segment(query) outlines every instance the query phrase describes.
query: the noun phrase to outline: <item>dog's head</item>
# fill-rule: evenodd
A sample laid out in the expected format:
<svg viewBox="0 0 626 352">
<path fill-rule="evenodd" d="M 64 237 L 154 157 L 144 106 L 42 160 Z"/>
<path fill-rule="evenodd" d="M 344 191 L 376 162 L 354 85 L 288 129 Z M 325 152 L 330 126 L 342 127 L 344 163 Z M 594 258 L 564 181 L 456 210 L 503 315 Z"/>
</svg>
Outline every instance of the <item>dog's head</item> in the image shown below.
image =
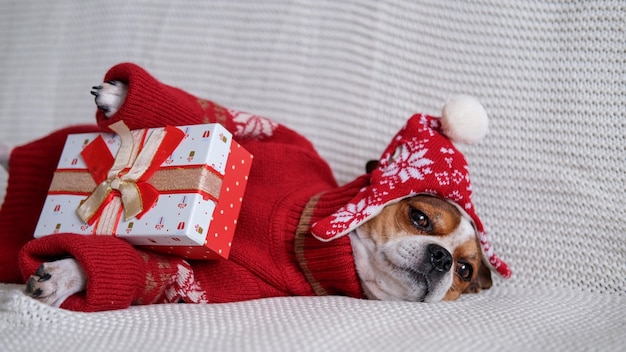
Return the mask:
<svg viewBox="0 0 626 352">
<path fill-rule="evenodd" d="M 482 261 L 483 256 L 475 228 L 470 217 L 455 205 L 445 200 L 429 195 L 417 195 L 385 207 L 380 214 L 361 225 L 350 234 L 353 247 L 356 267 L 365 293 L 370 299 L 389 300 L 424 301 L 455 300 L 464 292 L 476 292 L 492 286 L 490 270 Z"/>
<path fill-rule="evenodd" d="M 467 160 L 452 142 L 473 143 L 483 138 L 487 131 L 488 119 L 483 106 L 472 97 L 460 96 L 445 105 L 440 118 L 423 114 L 414 114 L 396 135 L 378 160 L 369 164 L 366 185 L 345 205 L 329 216 L 318 221 L 312 227 L 313 236 L 323 241 L 329 241 L 350 234 L 356 260 L 356 264 L 366 295 L 371 298 L 422 301 L 454 300 L 464 292 L 475 292 L 491 286 L 490 268 L 506 279 L 512 274 L 506 263 L 496 255 L 487 240 L 486 233 L 472 202 L 472 191 Z"/>
</svg>

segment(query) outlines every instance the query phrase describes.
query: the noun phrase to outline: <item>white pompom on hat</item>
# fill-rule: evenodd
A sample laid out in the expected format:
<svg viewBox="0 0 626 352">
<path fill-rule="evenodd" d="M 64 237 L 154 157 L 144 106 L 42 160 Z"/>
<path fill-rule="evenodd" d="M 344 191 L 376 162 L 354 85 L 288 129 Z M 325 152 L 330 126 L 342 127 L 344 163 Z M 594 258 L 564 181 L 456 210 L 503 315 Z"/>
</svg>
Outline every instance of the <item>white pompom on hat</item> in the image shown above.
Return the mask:
<svg viewBox="0 0 626 352">
<path fill-rule="evenodd" d="M 447 136 L 451 141 L 460 143 L 469 144 L 477 143 L 484 138 L 488 130 L 488 117 L 486 111 L 477 99 L 471 96 L 465 95 L 461 95 L 455 97 L 447 102 L 444 106 L 442 110 L 441 122 L 443 134 Z"/>
</svg>

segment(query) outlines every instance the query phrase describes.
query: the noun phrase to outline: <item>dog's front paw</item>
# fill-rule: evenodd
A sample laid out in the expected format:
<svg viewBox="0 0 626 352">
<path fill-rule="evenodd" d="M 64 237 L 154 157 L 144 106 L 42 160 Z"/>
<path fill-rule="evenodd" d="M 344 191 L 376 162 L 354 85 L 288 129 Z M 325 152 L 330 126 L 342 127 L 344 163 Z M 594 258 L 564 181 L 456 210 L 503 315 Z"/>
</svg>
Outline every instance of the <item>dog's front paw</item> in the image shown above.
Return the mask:
<svg viewBox="0 0 626 352">
<path fill-rule="evenodd" d="M 84 272 L 76 260 L 71 258 L 50 262 L 42 264 L 37 270 L 29 279 L 27 283 L 25 293 L 31 297 L 51 306 L 58 307 L 70 296 L 85 289 L 87 280 Z"/>
<path fill-rule="evenodd" d="M 125 83 L 118 81 L 109 81 L 101 84 L 101 85 L 92 87 L 91 94 L 95 96 L 95 102 L 98 108 L 103 111 L 106 117 L 110 117 L 117 112 L 125 100 L 128 89 L 128 87 Z"/>
</svg>

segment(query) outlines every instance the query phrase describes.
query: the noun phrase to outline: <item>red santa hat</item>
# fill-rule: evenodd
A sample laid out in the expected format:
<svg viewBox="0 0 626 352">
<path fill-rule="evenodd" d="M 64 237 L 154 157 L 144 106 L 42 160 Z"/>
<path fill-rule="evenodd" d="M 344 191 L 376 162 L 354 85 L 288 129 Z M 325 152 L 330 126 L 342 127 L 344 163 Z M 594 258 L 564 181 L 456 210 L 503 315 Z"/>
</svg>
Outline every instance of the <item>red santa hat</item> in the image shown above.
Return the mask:
<svg viewBox="0 0 626 352">
<path fill-rule="evenodd" d="M 455 204 L 466 212 L 473 220 L 482 248 L 484 260 L 495 271 L 505 278 L 511 277 L 511 272 L 507 264 L 496 255 L 488 241 L 482 223 L 476 213 L 471 200 L 472 193 L 467 162 L 462 154 L 451 142 L 456 142 L 469 144 L 477 142 L 485 136 L 488 128 L 488 119 L 485 110 L 477 100 L 468 96 L 459 96 L 444 105 L 441 118 L 420 114 L 413 115 L 394 138 L 382 155 L 375 170 L 371 172 L 370 184 L 362 189 L 350 202 L 331 215 L 313 224 L 311 233 L 321 241 L 330 241 L 349 233 L 368 220 L 380 213 L 385 206 L 418 194 L 429 194 L 438 196 Z"/>
</svg>

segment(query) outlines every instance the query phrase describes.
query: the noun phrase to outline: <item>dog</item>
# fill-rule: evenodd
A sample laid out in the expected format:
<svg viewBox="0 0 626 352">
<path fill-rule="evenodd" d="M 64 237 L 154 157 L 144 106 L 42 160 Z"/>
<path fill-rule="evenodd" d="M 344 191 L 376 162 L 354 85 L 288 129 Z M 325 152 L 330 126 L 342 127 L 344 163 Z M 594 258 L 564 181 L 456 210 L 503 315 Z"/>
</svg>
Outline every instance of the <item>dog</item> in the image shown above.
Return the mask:
<svg viewBox="0 0 626 352">
<path fill-rule="evenodd" d="M 367 298 L 379 300 L 398 300 L 432 302 L 442 300 L 455 300 L 463 293 L 477 293 L 492 286 L 491 272 L 482 262 L 479 244 L 469 218 L 447 201 L 431 196 L 419 195 L 387 207 L 381 214 L 358 228 L 350 236 L 354 251 L 355 263 Z M 87 281 L 85 273 L 75 259 L 68 258 L 42 264 L 27 282 L 26 293 L 44 303 L 57 307 L 68 297 L 85 289 Z"/>
<path fill-rule="evenodd" d="M 305 291 L 274 286 L 266 276 L 259 281 L 252 281 L 248 272 L 241 274 L 244 279 L 236 285 L 258 285 L 264 293 L 224 298 L 215 295 L 212 299 L 205 296 L 223 288 L 206 289 L 207 281 L 220 281 L 212 272 L 229 265 L 230 260 L 220 260 L 216 263 L 190 263 L 181 260 L 178 271 L 171 275 L 167 285 L 178 285 L 177 294 L 164 292 L 169 300 L 152 299 L 149 303 L 178 301 L 199 302 L 231 301 L 269 296 L 324 294 L 337 294 L 377 300 L 396 300 L 418 302 L 452 301 L 457 299 L 464 293 L 476 293 L 492 287 L 492 269 L 506 278 L 510 275 L 508 266 L 493 254 L 469 199 L 459 200 L 470 187 L 467 175 L 455 180 L 453 172 L 436 172 L 438 167 L 432 159 L 422 158 L 416 165 L 422 165 L 419 170 L 399 166 L 399 160 L 412 160 L 417 155 L 428 155 L 413 149 L 415 142 L 400 142 L 409 129 L 405 126 L 379 160 L 369 164 L 367 173 L 352 184 L 342 187 L 352 189 L 341 207 L 335 206 L 333 215 L 324 214 L 314 223 L 305 223 L 303 214 L 298 221 L 297 229 L 305 229 L 306 237 L 295 237 L 296 253 L 289 255 L 290 260 L 300 262 L 295 267 L 310 284 Z M 27 280 L 25 294 L 51 306 L 59 307 L 71 297 L 89 292 L 91 280 L 101 279 L 97 276 L 90 277 L 87 271 L 93 264 L 83 266 L 79 259 L 69 256 L 43 262 Z M 298 251 L 299 246 L 305 246 L 309 243 L 315 248 L 331 248 L 339 243 L 346 248 L 357 282 L 344 291 L 335 288 L 341 285 L 319 284 L 309 271 L 318 263 Z M 99 111 L 108 121 L 124 109 L 125 99 L 131 99 L 133 81 L 111 80 L 93 87 L 92 93 Z M 440 192 L 431 190 L 407 192 L 405 182 L 399 186 L 389 185 L 390 176 L 401 181 L 407 178 L 426 179 L 431 176 L 447 187 L 461 186 L 461 197 L 457 189 Z M 180 282 L 190 278 L 198 299 L 191 299 L 192 294 L 181 294 Z M 236 267 L 223 271 L 238 276 L 247 259 L 241 259 L 235 254 Z M 441 153 L 452 155 L 459 152 L 454 149 L 441 147 Z M 249 187 L 272 188 L 272 184 L 259 185 L 249 184 Z M 306 206 L 325 197 L 323 191 L 321 198 L 311 197 Z M 232 245 L 234 252 L 238 246 L 237 232 Z M 270 269 L 290 272 L 291 266 Z M 244 206 L 240 218 L 250 217 Z M 451 165 L 457 161 L 448 158 L 441 162 Z M 234 281 L 233 276 L 220 278 L 223 282 Z M 445 192 L 456 195 L 452 198 L 444 196 Z M 304 214 L 315 212 L 305 207 Z M 441 181 L 443 177 L 449 177 L 448 183 Z M 419 123 L 425 123 L 423 114 L 420 119 Z M 333 271 L 341 266 L 332 264 Z M 341 274 L 337 274 L 337 280 L 343 280 Z"/>
</svg>

